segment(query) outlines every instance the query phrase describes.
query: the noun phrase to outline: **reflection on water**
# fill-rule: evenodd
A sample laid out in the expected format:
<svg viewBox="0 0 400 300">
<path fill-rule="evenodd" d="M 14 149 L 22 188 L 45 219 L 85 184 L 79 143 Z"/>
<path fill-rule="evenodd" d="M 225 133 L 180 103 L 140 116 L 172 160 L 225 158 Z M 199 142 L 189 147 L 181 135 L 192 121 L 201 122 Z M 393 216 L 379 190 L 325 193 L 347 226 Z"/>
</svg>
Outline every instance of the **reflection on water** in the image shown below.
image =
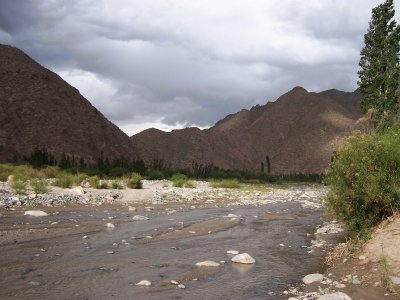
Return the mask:
<svg viewBox="0 0 400 300">
<path fill-rule="evenodd" d="M 305 209 L 294 203 L 280 203 L 259 207 L 246 207 L 203 209 L 196 209 L 169 215 L 162 211 L 153 211 L 149 213 L 150 221 L 132 222 L 126 212 L 113 213 L 113 223 L 125 220 L 111 231 L 101 227 L 101 231 L 88 234 L 88 239 L 82 239 L 82 235 L 70 235 L 0 247 L 0 299 L 287 299 L 279 295 L 287 286 L 295 284 L 304 275 L 318 270 L 321 266 L 321 255 L 307 253 L 316 225 L 321 224 L 320 211 Z M 136 237 L 149 235 L 154 237 L 161 232 L 188 225 L 192 223 L 223 216 L 232 213 L 243 216 L 240 224 L 227 230 L 200 236 L 195 235 L 180 239 L 143 242 Z M 65 212 L 56 217 L 60 219 L 74 218 L 79 226 L 88 220 L 101 220 L 110 215 L 103 212 Z M 249 253 L 257 262 L 253 265 L 231 264 L 230 259 L 232 255 L 226 255 L 226 250 L 236 250 Z M 210 272 L 195 267 L 195 263 L 203 260 L 226 261 L 221 266 Z M 152 286 L 147 288 L 138 287 L 134 284 L 144 279 L 151 280 Z M 183 281 L 187 289 L 180 289 L 169 282 L 177 278 Z M 12 219 L 3 216 L 3 222 L 22 222 L 22 219 Z M 272 217 L 278 213 L 284 213 L 285 217 L 280 218 Z M 266 213 L 270 217 L 256 218 Z"/>
</svg>

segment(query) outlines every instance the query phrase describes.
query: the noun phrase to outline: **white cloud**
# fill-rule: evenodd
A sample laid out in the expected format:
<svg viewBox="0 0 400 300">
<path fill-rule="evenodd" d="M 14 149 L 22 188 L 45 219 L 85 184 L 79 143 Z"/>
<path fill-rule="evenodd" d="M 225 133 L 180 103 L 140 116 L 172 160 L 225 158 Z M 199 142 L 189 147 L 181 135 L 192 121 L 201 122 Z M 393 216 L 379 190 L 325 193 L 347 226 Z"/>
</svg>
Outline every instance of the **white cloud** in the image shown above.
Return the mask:
<svg viewBox="0 0 400 300">
<path fill-rule="evenodd" d="M 116 0 L 110 1 L 88 0 L 25 2 L 3 0 L 0 4 L 0 39 L 5 36 L 7 41 L 21 48 L 50 69 L 61 71 L 60 75 L 77 88 L 104 114 L 122 128 L 141 128 L 153 124 L 170 128 L 198 124 L 202 126 L 210 125 L 229 113 L 274 99 L 294 86 L 300 85 L 309 90 L 318 91 L 329 88 L 352 90 L 356 88 L 359 55 L 373 7 L 379 4 L 381 0 L 269 0 L 202 0 Z"/>
</svg>

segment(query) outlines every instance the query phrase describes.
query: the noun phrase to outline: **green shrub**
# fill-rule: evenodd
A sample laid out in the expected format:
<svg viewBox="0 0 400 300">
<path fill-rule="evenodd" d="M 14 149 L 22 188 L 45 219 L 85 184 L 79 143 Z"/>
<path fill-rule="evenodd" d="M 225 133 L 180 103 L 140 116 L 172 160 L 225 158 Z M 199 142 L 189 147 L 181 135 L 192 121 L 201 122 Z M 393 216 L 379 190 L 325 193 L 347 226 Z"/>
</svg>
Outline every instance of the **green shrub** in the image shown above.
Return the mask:
<svg viewBox="0 0 400 300">
<path fill-rule="evenodd" d="M 226 179 L 224 180 L 216 180 L 210 181 L 210 184 L 212 188 L 239 188 L 241 187 L 240 182 L 236 179 Z"/>
<path fill-rule="evenodd" d="M 45 178 L 56 178 L 62 171 L 58 168 L 60 167 L 54 166 L 46 166 L 45 168 L 41 169 L 41 172 L 44 174 Z"/>
<path fill-rule="evenodd" d="M 49 190 L 47 181 L 43 179 L 32 179 L 30 182 L 31 187 L 33 191 L 37 194 L 44 194 L 48 192 Z"/>
<path fill-rule="evenodd" d="M 25 194 L 27 189 L 27 182 L 23 180 L 19 179 L 14 179 L 11 183 L 10 185 L 13 190 L 16 194 Z"/>
<path fill-rule="evenodd" d="M 160 180 L 165 179 L 165 176 L 163 172 L 159 170 L 153 170 L 148 173 L 147 178 L 150 180 Z"/>
<path fill-rule="evenodd" d="M 124 187 L 124 185 L 122 181 L 118 180 L 113 180 L 111 183 L 113 189 L 123 189 Z"/>
<path fill-rule="evenodd" d="M 175 173 L 171 178 L 171 180 L 173 184 L 174 187 L 180 187 L 194 188 L 194 184 L 190 181 L 189 181 L 187 176 L 184 174 L 179 173 Z"/>
<path fill-rule="evenodd" d="M 191 181 L 186 181 L 185 185 L 183 185 L 187 188 L 195 188 L 195 184 Z"/>
<path fill-rule="evenodd" d="M 326 203 L 330 212 L 345 222 L 350 236 L 358 236 L 362 238 L 368 238 L 369 228 L 375 225 L 398 210 L 400 205 L 400 128 L 393 128 L 381 133 L 374 133 L 369 135 L 357 134 L 349 138 L 339 151 L 335 155 L 324 181 L 332 186 L 331 191 L 326 199 Z"/>
<path fill-rule="evenodd" d="M 56 180 L 54 184 L 55 185 L 62 188 L 68 188 L 72 186 L 74 184 L 76 184 L 76 177 L 73 175 L 68 173 L 62 172 L 57 175 Z"/>
<path fill-rule="evenodd" d="M 188 177 L 184 174 L 178 173 L 176 173 L 172 175 L 171 180 L 172 181 L 177 181 L 182 180 L 187 181 L 188 179 Z"/>
<path fill-rule="evenodd" d="M 97 184 L 95 187 L 98 189 L 109 189 L 109 184 L 108 180 L 99 180 L 98 179 Z"/>
<path fill-rule="evenodd" d="M 92 176 L 87 179 L 87 180 L 92 188 L 97 188 L 97 187 L 99 183 L 99 177 L 97 176 Z"/>
<path fill-rule="evenodd" d="M 14 166 L 10 164 L 0 164 L 0 181 L 7 181 L 8 177 L 14 173 Z"/>
<path fill-rule="evenodd" d="M 128 180 L 127 185 L 130 188 L 137 189 L 141 189 L 142 187 L 142 178 L 140 174 L 136 173 L 132 173 L 132 174 Z"/>
<path fill-rule="evenodd" d="M 188 180 L 187 176 L 183 174 L 179 173 L 175 173 L 171 178 L 171 180 L 173 184 L 174 187 L 183 187 L 186 183 Z"/>
<path fill-rule="evenodd" d="M 18 165 L 17 167 L 16 165 L 13 171 L 14 179 L 19 179 L 23 181 L 26 181 L 32 178 L 38 178 L 40 173 L 39 172 L 39 171 L 28 165 Z"/>
</svg>

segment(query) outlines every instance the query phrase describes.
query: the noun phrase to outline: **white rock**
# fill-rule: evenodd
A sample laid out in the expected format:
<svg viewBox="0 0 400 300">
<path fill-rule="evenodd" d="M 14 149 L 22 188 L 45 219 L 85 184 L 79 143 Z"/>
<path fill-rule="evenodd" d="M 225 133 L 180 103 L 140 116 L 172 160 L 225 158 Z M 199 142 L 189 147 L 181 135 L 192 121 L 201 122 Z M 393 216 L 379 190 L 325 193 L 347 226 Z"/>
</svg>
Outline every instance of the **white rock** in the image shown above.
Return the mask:
<svg viewBox="0 0 400 300">
<path fill-rule="evenodd" d="M 140 221 L 149 220 L 149 218 L 145 216 L 140 215 L 136 215 L 131 219 L 135 221 Z"/>
<path fill-rule="evenodd" d="M 324 276 L 321 274 L 315 273 L 317 274 L 310 274 L 303 277 L 302 281 L 306 284 L 310 284 L 314 282 L 319 282 L 323 280 Z"/>
<path fill-rule="evenodd" d="M 220 266 L 220 264 L 216 262 L 208 260 L 206 261 L 196 263 L 196 266 L 205 267 L 215 267 Z"/>
<path fill-rule="evenodd" d="M 326 294 L 321 296 L 316 300 L 352 300 L 348 295 L 342 292 L 334 292 L 336 293 Z"/>
<path fill-rule="evenodd" d="M 83 188 L 80 186 L 78 186 L 73 188 L 72 187 L 71 191 L 77 193 L 75 194 L 83 195 L 84 193 Z"/>
<path fill-rule="evenodd" d="M 230 218 L 238 218 L 240 217 L 234 214 L 230 214 L 232 213 L 229 214 L 226 216 L 223 217 Z"/>
<path fill-rule="evenodd" d="M 240 253 L 242 254 L 235 255 L 231 260 L 232 262 L 246 264 L 251 264 L 255 263 L 255 261 L 249 254 L 245 253 Z"/>
<path fill-rule="evenodd" d="M 236 255 L 240 254 L 239 253 L 239 251 L 235 250 L 229 250 L 225 253 L 229 254 Z"/>
<path fill-rule="evenodd" d="M 106 227 L 111 229 L 116 227 L 115 226 L 113 223 L 106 223 L 105 225 Z"/>
<path fill-rule="evenodd" d="M 147 280 L 143 280 L 137 283 L 135 284 L 138 286 L 151 286 L 151 282 Z"/>
<path fill-rule="evenodd" d="M 365 255 L 361 255 L 357 258 L 359 258 L 359 260 L 365 260 L 366 258 L 366 256 Z"/>
<path fill-rule="evenodd" d="M 131 211 L 136 212 L 137 210 L 137 208 L 132 206 L 128 206 L 128 210 Z"/>
<path fill-rule="evenodd" d="M 183 289 L 187 288 L 184 286 L 186 285 L 181 284 L 180 285 L 179 283 L 178 288 Z"/>
<path fill-rule="evenodd" d="M 84 239 L 88 239 L 88 236 L 84 235 L 86 236 L 81 237 Z"/>
<path fill-rule="evenodd" d="M 49 216 L 48 215 L 46 212 L 38 210 L 33 210 L 31 211 L 25 211 L 24 215 L 39 217 Z"/>
<path fill-rule="evenodd" d="M 171 280 L 170 283 L 176 285 L 180 284 L 176 281 L 174 280 L 173 280 Z"/>
<path fill-rule="evenodd" d="M 32 194 L 31 194 L 27 197 L 31 200 L 33 199 L 36 198 L 36 194 L 34 193 Z"/>
<path fill-rule="evenodd" d="M 390 276 L 390 278 L 393 284 L 396 285 L 400 285 L 400 277 L 392 276 Z"/>
</svg>

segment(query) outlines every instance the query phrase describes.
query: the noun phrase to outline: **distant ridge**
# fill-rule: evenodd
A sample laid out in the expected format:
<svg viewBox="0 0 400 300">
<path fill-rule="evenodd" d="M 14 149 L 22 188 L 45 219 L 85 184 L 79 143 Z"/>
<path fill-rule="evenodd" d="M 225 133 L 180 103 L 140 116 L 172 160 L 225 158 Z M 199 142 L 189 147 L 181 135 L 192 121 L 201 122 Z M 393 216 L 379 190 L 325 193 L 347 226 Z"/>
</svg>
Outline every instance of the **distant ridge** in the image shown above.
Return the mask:
<svg viewBox="0 0 400 300">
<path fill-rule="evenodd" d="M 334 144 L 339 142 L 345 136 L 360 126 L 355 123 L 361 115 L 361 110 L 357 107 L 361 92 L 344 92 L 336 90 L 330 90 L 318 93 L 309 92 L 301 87 L 296 87 L 280 97 L 275 101 L 230 115 L 219 121 L 211 129 L 201 130 L 194 128 L 189 128 L 168 132 L 152 129 L 147 130 L 130 137 L 137 147 L 138 155 L 148 162 L 157 159 L 162 159 L 176 168 L 190 168 L 193 162 L 205 165 L 212 164 L 227 169 L 238 169 L 261 170 L 261 163 L 266 161 L 266 155 L 270 159 L 272 173 L 286 174 L 291 173 L 323 173 L 328 165 L 332 156 Z"/>
<path fill-rule="evenodd" d="M 17 48 L 5 45 L 0 45 L 0 162 L 9 162 L 16 161 L 36 148 L 45 148 L 58 157 L 64 152 L 69 155 L 82 156 L 92 163 L 102 154 L 110 159 L 124 157 L 131 160 L 134 156 L 133 147 L 128 137 L 119 128 L 109 121 L 79 93 L 79 91 L 71 86 L 56 74 L 43 67 Z"/>
</svg>

